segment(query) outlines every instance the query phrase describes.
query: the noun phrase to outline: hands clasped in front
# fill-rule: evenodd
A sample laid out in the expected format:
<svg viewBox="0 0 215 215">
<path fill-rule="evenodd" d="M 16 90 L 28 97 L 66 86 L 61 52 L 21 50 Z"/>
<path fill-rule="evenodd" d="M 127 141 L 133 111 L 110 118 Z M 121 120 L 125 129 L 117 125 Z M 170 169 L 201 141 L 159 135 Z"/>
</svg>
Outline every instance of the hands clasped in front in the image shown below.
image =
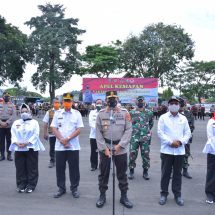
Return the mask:
<svg viewBox="0 0 215 215">
<path fill-rule="evenodd" d="M 170 146 L 173 148 L 177 148 L 181 146 L 182 145 L 181 141 L 177 140 L 174 140 Z"/>
<path fill-rule="evenodd" d="M 122 147 L 118 144 L 114 146 L 114 151 L 113 149 L 114 153 L 114 154 L 118 154 L 121 148 Z M 106 148 L 104 152 L 107 157 L 111 157 L 111 150 L 108 148 Z"/>
</svg>

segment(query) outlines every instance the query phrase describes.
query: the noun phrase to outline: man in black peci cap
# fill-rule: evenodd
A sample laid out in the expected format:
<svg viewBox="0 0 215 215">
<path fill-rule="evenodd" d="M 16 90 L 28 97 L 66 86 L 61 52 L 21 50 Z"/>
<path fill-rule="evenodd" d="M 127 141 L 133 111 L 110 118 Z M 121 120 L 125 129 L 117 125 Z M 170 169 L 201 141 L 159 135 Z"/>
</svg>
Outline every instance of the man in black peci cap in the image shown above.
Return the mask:
<svg viewBox="0 0 215 215">
<path fill-rule="evenodd" d="M 170 178 L 171 173 L 173 170 L 172 183 L 172 191 L 174 195 L 175 201 L 179 206 L 183 206 L 184 202 L 181 196 L 182 175 L 181 174 L 185 152 L 185 144 L 187 144 L 191 136 L 191 132 L 188 123 L 187 118 L 181 114 L 179 114 L 179 110 L 180 106 L 178 97 L 172 96 L 168 102 L 168 107 L 169 111 L 160 117 L 158 123 L 158 135 L 160 139 L 161 145 L 160 154 L 161 160 L 161 188 L 159 204 L 162 205 L 166 204 L 168 194 L 168 189 Z"/>
<path fill-rule="evenodd" d="M 96 136 L 97 144 L 100 156 L 100 165 L 99 184 L 100 196 L 96 204 L 97 207 L 102 208 L 106 201 L 106 191 L 108 188 L 108 183 L 110 171 L 111 159 L 111 155 L 113 159 L 116 167 L 117 174 L 117 178 L 119 182 L 119 187 L 121 194 L 120 203 L 128 208 L 132 208 L 133 204 L 129 201 L 127 197 L 128 183 L 126 171 L 127 171 L 127 147 L 131 137 L 132 127 L 131 119 L 130 115 L 126 109 L 121 108 L 117 107 L 118 97 L 116 91 L 108 91 L 106 94 L 107 107 L 99 112 L 97 117 L 96 124 Z M 112 141 L 113 149 L 111 149 L 111 139 Z M 113 151 L 113 156 L 111 154 Z"/>
</svg>

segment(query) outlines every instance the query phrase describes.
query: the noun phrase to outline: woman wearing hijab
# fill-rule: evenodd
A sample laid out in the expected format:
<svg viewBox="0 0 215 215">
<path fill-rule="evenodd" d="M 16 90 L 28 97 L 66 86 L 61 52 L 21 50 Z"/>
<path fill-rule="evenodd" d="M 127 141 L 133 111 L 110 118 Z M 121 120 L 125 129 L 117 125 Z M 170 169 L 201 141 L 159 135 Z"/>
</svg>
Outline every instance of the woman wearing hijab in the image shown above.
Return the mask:
<svg viewBox="0 0 215 215">
<path fill-rule="evenodd" d="M 206 144 L 203 150 L 203 152 L 207 154 L 207 167 L 206 182 L 205 187 L 206 199 L 206 203 L 210 204 L 214 203 L 215 199 L 215 158 L 215 114 L 214 112 L 214 117 L 210 118 L 207 125 L 207 135 L 208 139 Z"/>
<path fill-rule="evenodd" d="M 9 150 L 11 151 L 15 151 L 15 156 L 16 176 L 17 192 L 21 193 L 25 192 L 30 193 L 35 190 L 38 180 L 38 151 L 44 151 L 45 149 L 39 138 L 39 125 L 37 121 L 33 119 L 30 110 L 29 106 L 23 103 L 20 108 L 21 115 L 21 119 L 16 120 L 13 124 L 11 130 L 11 144 Z"/>
</svg>

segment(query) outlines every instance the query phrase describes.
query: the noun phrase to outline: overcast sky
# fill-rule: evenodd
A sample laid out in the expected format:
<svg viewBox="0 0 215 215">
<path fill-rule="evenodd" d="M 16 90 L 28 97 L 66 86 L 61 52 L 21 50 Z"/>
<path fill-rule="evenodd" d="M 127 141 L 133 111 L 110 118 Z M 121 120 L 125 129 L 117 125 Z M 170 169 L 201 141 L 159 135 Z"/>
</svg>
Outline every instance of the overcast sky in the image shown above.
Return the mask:
<svg viewBox="0 0 215 215">
<path fill-rule="evenodd" d="M 57 4 L 62 4 L 66 9 L 65 13 L 67 18 L 71 17 L 79 19 L 78 27 L 86 30 L 86 33 L 79 38 L 83 40 L 83 42 L 79 49 L 83 51 L 86 46 L 100 43 L 101 44 L 107 44 L 118 39 L 124 41 L 131 33 L 137 35 L 148 25 L 154 23 L 162 22 L 165 24 L 175 24 L 185 29 L 185 32 L 189 34 L 195 43 L 195 55 L 194 60 L 201 60 L 208 61 L 215 60 L 214 54 L 215 46 L 214 37 L 215 39 L 215 0 L 129 0 L 44 0 L 0 0 L 0 15 L 4 17 L 8 23 L 18 27 L 24 34 L 30 34 L 30 30 L 24 23 L 33 17 L 41 15 L 38 5 L 45 5 L 46 3 Z M 65 84 L 62 88 L 56 91 L 56 94 L 61 94 L 69 89 L 74 90 L 81 90 L 82 79 L 78 77 L 73 77 L 70 82 Z M 26 86 L 31 91 L 36 91 L 30 82 L 30 77 L 36 69 L 30 65 L 26 69 L 23 86 Z M 49 96 L 47 92 L 45 96 Z"/>
</svg>

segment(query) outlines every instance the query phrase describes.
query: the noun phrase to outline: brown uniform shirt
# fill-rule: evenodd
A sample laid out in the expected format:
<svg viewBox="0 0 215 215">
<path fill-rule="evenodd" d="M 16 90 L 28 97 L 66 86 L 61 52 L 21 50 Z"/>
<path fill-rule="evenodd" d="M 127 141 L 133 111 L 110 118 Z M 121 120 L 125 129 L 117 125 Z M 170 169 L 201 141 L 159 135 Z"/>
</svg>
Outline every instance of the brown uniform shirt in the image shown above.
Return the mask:
<svg viewBox="0 0 215 215">
<path fill-rule="evenodd" d="M 4 122 L 6 122 L 8 124 L 7 127 L 11 127 L 13 122 L 15 118 L 15 108 L 13 104 L 14 103 L 8 102 L 9 103 L 1 102 L 0 105 L 0 126 L 1 128 L 1 123 Z"/>
<path fill-rule="evenodd" d="M 113 117 L 114 119 L 112 125 L 111 124 L 110 119 L 110 115 L 111 113 L 109 108 L 105 108 L 107 109 L 102 109 L 99 113 L 97 117 L 96 124 L 96 139 L 99 152 L 100 151 L 104 151 L 108 146 L 109 150 L 111 148 L 111 144 L 106 141 L 105 139 L 111 140 L 111 135 L 113 141 L 119 141 L 119 145 L 121 146 L 121 149 L 118 154 L 123 154 L 127 152 L 127 147 L 131 137 L 132 131 L 132 125 L 131 118 L 129 112 L 125 109 L 119 108 L 115 108 L 113 112 Z"/>
</svg>

